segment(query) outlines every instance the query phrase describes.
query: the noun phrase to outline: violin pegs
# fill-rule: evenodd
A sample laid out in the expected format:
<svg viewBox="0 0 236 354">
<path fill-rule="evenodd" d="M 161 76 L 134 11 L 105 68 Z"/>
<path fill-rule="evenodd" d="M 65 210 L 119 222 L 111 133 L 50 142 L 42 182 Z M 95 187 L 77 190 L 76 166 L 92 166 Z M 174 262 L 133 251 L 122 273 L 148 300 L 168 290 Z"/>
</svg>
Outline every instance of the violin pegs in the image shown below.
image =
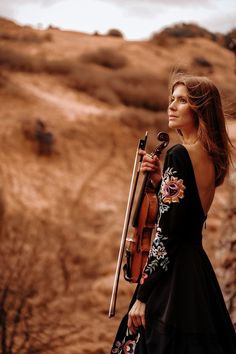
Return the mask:
<svg viewBox="0 0 236 354">
<path fill-rule="evenodd" d="M 169 137 L 168 133 L 164 132 L 159 132 L 157 135 L 157 140 L 164 142 L 168 143 L 167 144 L 168 146 L 169 141 Z"/>
</svg>

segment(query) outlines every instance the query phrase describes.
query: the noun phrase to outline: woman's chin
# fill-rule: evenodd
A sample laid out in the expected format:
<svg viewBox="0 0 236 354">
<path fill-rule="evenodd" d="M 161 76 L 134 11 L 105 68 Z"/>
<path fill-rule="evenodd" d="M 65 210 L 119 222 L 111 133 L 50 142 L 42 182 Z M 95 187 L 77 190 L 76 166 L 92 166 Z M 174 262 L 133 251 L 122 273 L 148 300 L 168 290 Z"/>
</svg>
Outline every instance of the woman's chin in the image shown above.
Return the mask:
<svg viewBox="0 0 236 354">
<path fill-rule="evenodd" d="M 171 129 L 177 129 L 178 127 L 177 123 L 176 125 L 175 122 L 171 121 L 168 122 L 168 127 Z"/>
</svg>

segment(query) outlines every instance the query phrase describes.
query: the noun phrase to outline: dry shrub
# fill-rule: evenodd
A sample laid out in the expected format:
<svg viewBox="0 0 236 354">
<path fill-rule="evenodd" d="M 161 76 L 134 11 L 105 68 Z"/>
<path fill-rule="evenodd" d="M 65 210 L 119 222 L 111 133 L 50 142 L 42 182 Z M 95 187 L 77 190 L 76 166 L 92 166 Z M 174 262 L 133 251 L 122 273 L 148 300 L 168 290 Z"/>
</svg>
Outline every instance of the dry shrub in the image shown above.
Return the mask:
<svg viewBox="0 0 236 354">
<path fill-rule="evenodd" d="M 110 29 L 107 33 L 108 36 L 119 37 L 119 38 L 123 38 L 123 35 L 121 31 L 117 29 Z"/>
<path fill-rule="evenodd" d="M 98 88 L 94 90 L 94 97 L 95 97 L 101 101 L 104 102 L 111 104 L 116 105 L 120 103 L 120 100 L 116 93 L 112 91 L 109 87 L 103 86 L 102 87 L 98 87 Z"/>
<path fill-rule="evenodd" d="M 111 77 L 110 73 L 109 72 L 105 72 L 92 67 L 88 68 L 89 67 L 85 65 L 81 65 L 76 68 L 76 71 L 69 76 L 69 80 L 68 81 L 70 86 L 75 89 L 81 91 L 83 91 L 93 96 L 96 89 L 103 87 L 108 87 L 108 82 Z"/>
<path fill-rule="evenodd" d="M 100 33 L 98 31 L 94 31 L 93 36 L 100 36 Z"/>
<path fill-rule="evenodd" d="M 217 35 L 198 25 L 193 23 L 180 23 L 173 26 L 164 28 L 163 30 L 159 32 L 152 35 L 151 40 L 154 43 L 161 45 L 161 46 L 178 44 L 183 43 L 186 38 L 207 38 L 214 41 L 217 41 L 218 39 Z"/>
<path fill-rule="evenodd" d="M 54 152 L 55 137 L 52 131 L 49 130 L 46 122 L 40 118 L 34 119 L 30 118 L 32 119 L 23 119 L 22 122 L 22 132 L 25 138 L 30 141 L 32 142 L 32 146 L 37 154 L 40 156 L 51 156 Z"/>
<path fill-rule="evenodd" d="M 193 60 L 193 65 L 194 65 L 206 68 L 212 69 L 213 67 L 212 63 L 211 63 L 206 59 L 203 57 L 195 57 Z"/>
<path fill-rule="evenodd" d="M 8 69 L 19 71 L 34 72 L 39 72 L 41 69 L 41 64 L 39 59 L 22 53 L 14 49 L 9 47 L 1 46 L 0 49 L 0 66 L 2 66 Z"/>
<path fill-rule="evenodd" d="M 64 284 L 63 273 L 58 258 L 59 247 L 55 247 L 55 241 L 50 240 L 47 234 L 47 244 L 44 239 L 45 225 L 42 221 L 28 220 L 20 214 L 8 215 L 4 215 L 4 211 L 0 210 L 1 227 L 0 240 L 0 262 L 2 270 L 0 276 L 0 312 L 1 316 L 0 327 L 1 338 L 0 347 L 0 353 L 17 353 L 21 354 L 32 353 L 58 353 L 57 349 L 62 347 L 62 352 L 68 352 L 67 347 L 68 346 L 79 341 L 75 337 L 80 329 L 76 323 L 71 323 L 70 315 L 66 308 L 73 305 L 67 301 L 67 307 L 63 306 Z"/>
<path fill-rule="evenodd" d="M 159 111 L 167 108 L 167 99 L 168 95 L 167 88 L 167 82 L 162 81 L 156 76 L 150 73 L 146 72 L 141 72 L 134 70 L 125 70 L 110 83 L 113 90 L 119 97 L 122 103 L 128 106 L 132 106 L 147 109 L 153 111 Z"/>
<path fill-rule="evenodd" d="M 94 97 L 111 104 L 122 103 L 127 106 L 142 108 L 153 111 L 160 111 L 167 108 L 167 82 L 159 80 L 158 77 L 150 73 L 144 72 L 140 73 L 139 71 L 132 69 L 113 72 L 107 72 L 90 68 L 90 71 L 85 68 L 80 70 L 77 74 L 70 77 L 69 85 L 75 89 L 82 91 L 84 91 Z"/>
<path fill-rule="evenodd" d="M 81 66 L 77 68 L 76 72 L 69 76 L 68 81 L 69 86 L 79 91 L 83 91 L 90 95 L 99 100 L 113 105 L 115 104 L 119 104 L 120 100 L 118 96 L 111 88 L 109 83 L 113 76 L 108 72 L 104 72 L 91 67 L 89 70 L 86 66 Z"/>
<path fill-rule="evenodd" d="M 8 69 L 16 71 L 33 72 L 45 72 L 51 74 L 61 74 L 66 75 L 71 73 L 75 70 L 76 62 L 72 60 L 48 60 L 41 58 L 43 57 L 37 56 L 27 55 L 15 49 L 1 45 L 0 50 L 0 66 L 4 67 Z"/>
<path fill-rule="evenodd" d="M 92 63 L 106 67 L 112 69 L 118 69 L 122 68 L 127 65 L 127 60 L 125 56 L 116 52 L 115 50 L 108 48 L 101 48 L 93 52 L 83 54 L 81 57 L 81 61 L 85 63 Z"/>
<path fill-rule="evenodd" d="M 75 70 L 76 66 L 76 63 L 72 60 L 68 60 L 64 59 L 66 60 L 54 60 L 44 61 L 43 66 L 43 71 L 49 73 L 47 74 L 56 75 L 58 74 L 67 75 L 71 73 Z"/>
<path fill-rule="evenodd" d="M 166 131 L 168 130 L 168 126 L 166 117 L 164 113 L 157 113 L 149 112 L 145 111 L 147 110 L 130 108 L 125 110 L 120 113 L 119 118 L 122 124 L 126 125 L 130 128 L 144 131 L 150 128 L 153 129 L 155 128 L 159 131 Z"/>
<path fill-rule="evenodd" d="M 193 38 L 197 37 L 208 38 L 214 40 L 215 40 L 215 35 L 206 29 L 196 24 L 192 23 L 180 23 L 170 27 L 167 27 L 159 33 L 154 33 L 153 38 L 157 37 L 157 39 L 159 35 L 165 35 L 170 37 L 179 38 Z"/>
<path fill-rule="evenodd" d="M 224 46 L 235 53 L 236 51 L 236 27 L 234 28 L 224 36 Z"/>
</svg>

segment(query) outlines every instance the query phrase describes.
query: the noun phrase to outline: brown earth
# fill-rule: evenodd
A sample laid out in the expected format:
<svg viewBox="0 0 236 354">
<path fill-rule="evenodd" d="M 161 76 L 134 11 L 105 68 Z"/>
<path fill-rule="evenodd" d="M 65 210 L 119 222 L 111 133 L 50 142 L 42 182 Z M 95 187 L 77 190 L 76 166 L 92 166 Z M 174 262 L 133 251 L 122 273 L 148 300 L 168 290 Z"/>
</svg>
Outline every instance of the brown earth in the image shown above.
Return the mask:
<svg viewBox="0 0 236 354">
<path fill-rule="evenodd" d="M 109 349 L 121 316 L 125 312 L 134 287 L 121 279 L 117 307 L 117 316 L 111 319 L 107 316 L 134 156 L 138 139 L 148 130 L 150 137 L 148 151 L 154 146 L 156 131 L 167 129 L 165 108 L 167 103 L 168 79 L 172 70 L 176 68 L 211 77 L 221 90 L 225 109 L 231 117 L 227 122 L 231 140 L 236 141 L 234 57 L 233 53 L 207 38 L 190 38 L 167 41 L 165 46 L 150 42 L 137 42 L 105 36 L 93 36 L 81 33 L 61 31 L 57 29 L 35 30 L 28 27 L 20 27 L 9 21 L 0 19 L 0 95 L 1 99 L 0 124 L 0 167 L 1 189 L 2 244 L 11 244 L 4 270 L 15 272 L 14 264 L 16 244 L 21 244 L 17 257 L 19 270 L 26 253 L 30 255 L 30 266 L 24 275 L 20 270 L 18 280 L 27 278 L 27 286 L 22 289 L 20 281 L 7 284 L 20 289 L 32 308 L 39 302 L 54 325 L 53 329 L 58 341 L 50 351 L 54 353 L 75 354 L 109 354 Z M 236 321 L 235 298 L 235 258 L 232 254 L 235 243 L 235 228 L 233 224 L 235 212 L 235 184 L 231 181 L 236 172 L 232 171 L 231 175 L 217 191 L 214 203 L 208 217 L 204 238 L 205 247 L 218 275 L 232 318 Z M 29 317 L 37 324 L 38 331 L 43 328 L 48 337 L 42 337 L 42 342 L 47 343 L 47 338 L 52 342 L 52 333 L 39 320 L 40 312 Z M 38 120 L 46 133 L 52 134 L 36 137 Z M 109 49 L 112 59 L 105 57 L 99 50 Z M 203 65 L 195 58 L 204 58 L 210 65 Z M 178 138 L 171 132 L 171 144 L 176 143 Z M 1 289 L 7 288 L 5 277 L 1 281 Z M 15 345 L 20 341 L 21 325 L 17 327 L 19 335 Z M 61 335 L 69 330 L 69 341 Z M 34 289 L 34 295 L 25 295 L 30 288 Z M 50 345 L 38 352 L 46 353 Z M 34 257 L 32 250 L 37 250 Z M 26 353 L 23 348 L 19 353 Z"/>
</svg>

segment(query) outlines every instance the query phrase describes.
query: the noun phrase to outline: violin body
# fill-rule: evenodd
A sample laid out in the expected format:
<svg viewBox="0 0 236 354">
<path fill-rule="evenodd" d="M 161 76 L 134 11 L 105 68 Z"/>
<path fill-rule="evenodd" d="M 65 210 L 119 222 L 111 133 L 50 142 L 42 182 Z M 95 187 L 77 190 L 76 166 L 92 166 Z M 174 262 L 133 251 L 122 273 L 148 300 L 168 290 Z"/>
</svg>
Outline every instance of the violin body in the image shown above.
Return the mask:
<svg viewBox="0 0 236 354">
<path fill-rule="evenodd" d="M 126 280 L 133 283 L 138 283 L 147 260 L 147 259 L 151 245 L 153 231 L 156 225 L 158 210 L 158 198 L 156 193 L 156 189 L 151 182 L 149 173 L 146 173 L 140 193 L 133 220 L 133 233 L 131 237 L 127 237 L 126 242 L 127 245 L 126 250 L 126 262 L 123 268 L 125 281 Z M 158 138 L 163 143 L 159 144 L 151 155 L 159 157 L 162 151 L 169 143 L 169 137 L 167 133 L 159 133 Z"/>
<path fill-rule="evenodd" d="M 138 282 L 143 269 L 146 263 L 150 248 L 153 230 L 155 226 L 158 209 L 158 201 L 156 193 L 152 190 L 145 194 L 142 203 L 137 227 L 135 227 L 132 237 L 127 238 L 126 259 L 126 263 L 124 267 L 124 276 L 126 280 L 130 282 L 136 283 Z"/>
</svg>

